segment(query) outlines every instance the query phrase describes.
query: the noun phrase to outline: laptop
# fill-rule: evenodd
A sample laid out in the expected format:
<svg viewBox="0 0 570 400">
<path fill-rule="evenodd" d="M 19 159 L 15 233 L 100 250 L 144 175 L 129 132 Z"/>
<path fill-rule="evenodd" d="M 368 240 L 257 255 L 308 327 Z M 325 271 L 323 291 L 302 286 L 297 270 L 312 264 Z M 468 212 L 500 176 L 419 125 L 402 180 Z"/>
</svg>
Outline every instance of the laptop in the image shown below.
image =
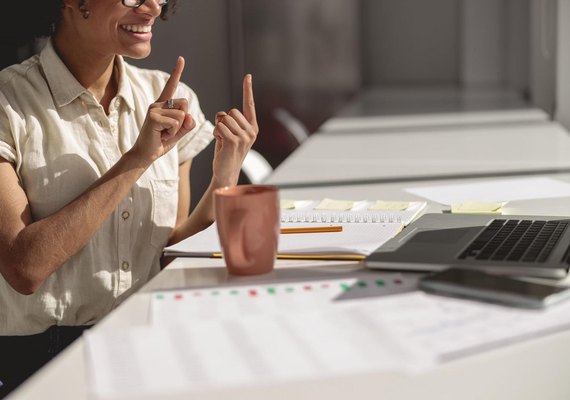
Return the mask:
<svg viewBox="0 0 570 400">
<path fill-rule="evenodd" d="M 567 274 L 570 264 L 570 220 L 559 217 L 538 216 L 445 214 L 425 214 L 408 226 L 398 235 L 367 256 L 365 260 L 366 267 L 373 269 L 408 271 L 436 271 L 445 269 L 451 266 L 475 269 L 497 274 L 552 278 L 564 278 Z"/>
</svg>

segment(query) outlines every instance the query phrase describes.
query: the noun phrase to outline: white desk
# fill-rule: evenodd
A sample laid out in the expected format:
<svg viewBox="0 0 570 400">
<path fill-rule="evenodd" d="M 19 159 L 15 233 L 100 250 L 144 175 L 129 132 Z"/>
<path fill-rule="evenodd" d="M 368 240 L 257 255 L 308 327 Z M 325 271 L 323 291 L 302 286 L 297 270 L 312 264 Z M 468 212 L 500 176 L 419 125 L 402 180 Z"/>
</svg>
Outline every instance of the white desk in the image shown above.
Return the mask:
<svg viewBox="0 0 570 400">
<path fill-rule="evenodd" d="M 351 182 L 380 183 L 412 179 L 459 178 L 463 176 L 510 174 L 545 172 L 570 168 L 570 136 L 559 124 L 552 122 L 527 124 L 512 124 L 496 126 L 472 126 L 465 128 L 429 128 L 407 132 L 363 132 L 348 134 L 314 134 L 275 170 L 268 182 L 287 187 L 318 185 L 333 185 Z"/>
<path fill-rule="evenodd" d="M 446 363 L 427 373 L 416 376 L 407 376 L 394 373 L 372 373 L 340 377 L 333 379 L 266 386 L 214 391 L 201 395 L 199 399 L 305 399 L 326 398 L 331 400 L 351 398 L 368 399 L 462 399 L 466 400 L 493 399 L 570 399 L 570 362 L 570 332 L 562 332 Z M 34 376 L 13 394 L 12 399 L 41 399 L 80 400 L 88 398 L 82 339 L 80 339 Z M 480 171 L 480 164 L 487 162 L 488 154 L 469 152 L 465 167 L 461 158 L 451 156 L 455 148 L 441 141 L 442 136 L 453 142 L 454 135 L 436 132 L 431 135 L 424 132 L 423 147 L 413 151 L 418 156 L 424 155 L 424 159 L 416 160 L 408 153 L 399 158 L 394 155 L 388 156 L 393 169 L 379 169 L 373 177 L 377 178 L 392 177 L 403 173 L 409 176 L 423 176 L 425 168 L 433 168 L 428 174 L 447 173 L 449 168 L 463 172 Z M 524 156 L 509 158 L 503 164 L 496 156 L 491 158 L 491 165 L 498 169 L 523 171 L 529 163 L 531 168 L 567 167 L 570 156 L 568 138 L 561 130 L 551 126 L 542 134 L 523 131 L 513 146 L 525 149 Z M 222 259 L 179 259 L 146 286 L 146 290 L 166 287 L 218 285 L 237 281 L 225 273 Z M 407 186 L 440 182 L 427 180 L 405 181 L 344 186 L 291 188 L 283 190 L 283 197 L 302 199 L 306 198 L 339 197 L 351 199 L 370 198 L 416 199 L 402 190 Z M 141 292 L 134 295 L 93 329 L 118 331 L 123 328 L 147 323 L 150 294 Z M 290 268 L 327 274 L 358 269 L 360 264 L 348 262 L 285 261 L 279 259 L 274 276 L 278 279 Z M 512 202 L 505 211 L 513 214 L 542 212 L 570 216 L 570 198 Z M 297 177 L 297 162 L 306 165 L 313 156 L 313 152 L 303 152 L 303 156 L 279 169 L 283 180 Z M 386 149 L 398 139 L 389 135 L 376 135 L 375 145 Z M 336 160 L 342 168 L 359 172 L 357 160 L 350 161 Z M 441 165 L 425 164 L 425 154 L 434 154 L 433 161 L 443 158 Z M 437 204 L 429 204 L 429 212 L 442 209 Z M 556 178 L 570 181 L 570 174 L 559 174 Z M 515 131 L 503 135 L 514 141 Z M 470 144 L 468 136 L 462 136 L 461 143 Z M 332 141 L 343 147 L 346 141 Z M 433 152 L 424 150 L 430 145 L 434 148 Z M 405 166 L 403 172 L 394 169 Z M 473 146 L 481 150 L 476 141 Z M 482 171 L 494 171 L 488 167 Z"/>
<path fill-rule="evenodd" d="M 320 132 L 351 132 L 365 130 L 414 129 L 430 126 L 438 126 L 455 125 L 459 126 L 489 124 L 525 122 L 546 122 L 549 118 L 548 114 L 541 110 L 530 106 L 522 99 L 520 94 L 513 91 L 500 88 L 479 88 L 463 89 L 448 87 L 369 87 L 363 89 L 339 114 L 329 120 L 320 128 Z"/>
<path fill-rule="evenodd" d="M 385 373 L 346 377 L 324 382 L 318 381 L 276 386 L 213 392 L 200 397 L 204 399 L 266 399 L 270 397 L 278 399 L 310 399 L 319 398 L 344 399 L 350 396 L 357 396 L 362 399 L 377 398 L 380 392 L 383 399 L 414 399 L 418 398 L 469 399 L 565 399 L 570 398 L 570 385 L 566 382 L 570 372 L 570 364 L 566 362 L 570 354 L 570 332 L 563 332 L 469 357 L 443 365 L 424 375 L 414 377 Z M 13 395 L 14 399 L 52 398 L 76 400 L 87 399 L 85 372 L 85 362 L 81 339 L 31 379 Z M 178 259 L 149 284 L 146 288 L 205 286 L 231 283 L 233 279 L 226 274 L 222 261 L 214 259 Z M 386 197 L 412 199 L 416 197 L 402 191 L 408 184 L 395 183 L 384 185 L 358 185 L 350 187 L 291 189 L 283 191 L 283 196 L 291 198 L 316 198 L 334 193 L 341 197 L 354 198 L 365 198 Z M 137 293 L 93 329 L 116 331 L 126 327 L 147 323 L 150 295 L 146 293 Z M 557 214 L 570 216 L 570 198 L 512 202 L 505 211 L 511 214 L 549 210 Z M 323 274 L 340 271 L 350 271 L 360 266 L 356 262 L 332 263 L 309 261 L 290 261 L 278 260 L 278 269 L 295 267 L 304 269 L 321 266 Z M 435 212 L 441 209 L 437 204 L 430 204 L 428 211 Z M 555 177 L 570 182 L 570 173 Z M 237 282 L 244 278 L 233 278 Z"/>
</svg>

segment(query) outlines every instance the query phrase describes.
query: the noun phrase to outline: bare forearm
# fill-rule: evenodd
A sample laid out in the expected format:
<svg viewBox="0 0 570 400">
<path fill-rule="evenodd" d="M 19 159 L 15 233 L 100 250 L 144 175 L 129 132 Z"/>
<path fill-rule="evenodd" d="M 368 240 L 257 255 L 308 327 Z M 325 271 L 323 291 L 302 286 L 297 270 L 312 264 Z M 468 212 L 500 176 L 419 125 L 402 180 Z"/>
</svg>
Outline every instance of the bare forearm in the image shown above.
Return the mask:
<svg viewBox="0 0 570 400">
<path fill-rule="evenodd" d="M 184 239 L 197 233 L 211 225 L 215 219 L 214 212 L 214 191 L 217 186 L 211 183 L 199 202 L 189 217 L 173 231 L 169 240 L 169 245 L 175 244 Z"/>
<path fill-rule="evenodd" d="M 11 245 L 11 249 L 13 270 L 20 276 L 25 284 L 30 286 L 29 291 L 33 292 L 41 283 L 82 248 L 95 234 L 100 228 L 103 223 L 128 193 L 132 186 L 147 168 L 128 152 L 120 159 L 118 163 L 84 193 L 69 204 L 54 214 L 46 218 L 28 225 L 19 233 Z"/>
</svg>

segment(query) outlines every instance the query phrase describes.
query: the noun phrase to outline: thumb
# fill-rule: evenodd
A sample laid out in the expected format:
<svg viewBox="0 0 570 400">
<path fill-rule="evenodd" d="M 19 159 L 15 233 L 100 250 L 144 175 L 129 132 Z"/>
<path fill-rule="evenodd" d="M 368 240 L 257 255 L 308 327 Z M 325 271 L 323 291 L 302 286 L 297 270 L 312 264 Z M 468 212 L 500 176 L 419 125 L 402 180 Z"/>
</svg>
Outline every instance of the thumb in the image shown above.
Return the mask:
<svg viewBox="0 0 570 400">
<path fill-rule="evenodd" d="M 228 114 L 224 112 L 217 112 L 215 118 L 215 124 L 216 124 L 220 123 L 223 118 Z"/>
</svg>

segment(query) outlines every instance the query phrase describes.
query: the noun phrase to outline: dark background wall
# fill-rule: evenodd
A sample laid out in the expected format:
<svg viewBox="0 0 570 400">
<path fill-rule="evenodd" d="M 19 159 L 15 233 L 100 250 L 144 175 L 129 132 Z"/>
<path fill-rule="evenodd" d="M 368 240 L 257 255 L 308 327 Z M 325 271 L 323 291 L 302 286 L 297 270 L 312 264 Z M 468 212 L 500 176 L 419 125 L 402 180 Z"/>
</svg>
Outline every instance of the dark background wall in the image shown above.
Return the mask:
<svg viewBox="0 0 570 400">
<path fill-rule="evenodd" d="M 212 120 L 217 111 L 241 106 L 241 78 L 245 72 L 253 73 L 257 109 L 261 133 L 254 146 L 275 168 L 298 145 L 275 117 L 275 109 L 286 109 L 313 133 L 328 118 L 339 110 L 363 86 L 424 86 L 445 85 L 454 87 L 489 86 L 512 89 L 552 113 L 557 86 L 555 81 L 556 31 L 556 0 L 548 3 L 555 7 L 547 7 L 530 0 L 180 0 L 178 10 L 166 22 L 158 21 L 154 28 L 153 52 L 146 60 L 129 60 L 139 66 L 170 71 L 177 56 L 182 54 L 188 62 L 182 79 L 197 92 L 205 115 Z M 211 146 L 194 160 L 191 175 L 194 205 L 210 180 L 213 150 Z M 42 42 L 14 46 L 15 38 L 4 34 L 0 39 L 0 67 L 23 60 L 36 51 Z"/>
</svg>

